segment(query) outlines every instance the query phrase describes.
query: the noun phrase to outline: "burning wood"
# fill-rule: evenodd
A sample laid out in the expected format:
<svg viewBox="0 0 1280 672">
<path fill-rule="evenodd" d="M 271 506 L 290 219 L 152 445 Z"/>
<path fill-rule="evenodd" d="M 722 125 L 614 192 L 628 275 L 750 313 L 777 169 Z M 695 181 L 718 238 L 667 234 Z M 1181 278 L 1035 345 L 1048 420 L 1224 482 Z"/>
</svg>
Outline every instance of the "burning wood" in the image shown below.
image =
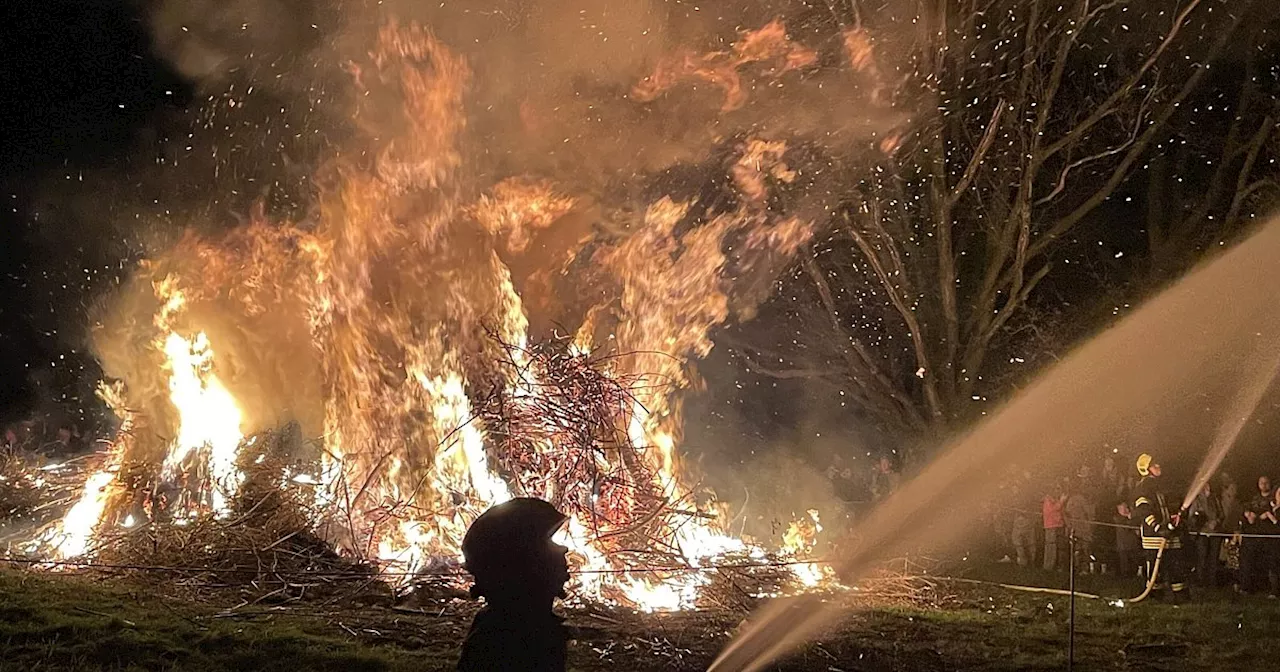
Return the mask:
<svg viewBox="0 0 1280 672">
<path fill-rule="evenodd" d="M 351 64 L 353 96 L 361 101 L 356 145 L 338 154 L 317 181 L 316 206 L 307 222 L 274 221 L 258 207 L 241 227 L 214 239 L 190 234 L 143 265 L 104 312 L 94 343 L 107 375 L 124 382 L 104 395 L 128 427 L 61 523 L 35 543 L 52 557 L 115 557 L 123 565 L 149 551 L 229 570 L 282 550 L 312 532 L 343 557 L 409 575 L 456 564 L 463 532 L 480 512 L 519 493 L 549 499 L 571 514 L 563 538 L 577 558 L 582 596 L 649 610 L 693 607 L 712 579 L 703 570 L 725 557 L 767 558 L 764 548 L 726 534 L 724 509 L 681 461 L 682 393 L 695 381 L 689 362 L 712 351 L 711 330 L 758 303 L 749 287 L 765 286 L 813 238 L 813 222 L 775 209 L 772 189 L 801 188 L 782 139 L 746 137 L 726 140 L 727 160 L 716 159 L 713 170 L 729 172 L 730 199 L 658 196 L 611 206 L 550 180 L 523 176 L 473 185 L 486 171 L 464 170 L 465 110 L 472 72 L 468 63 L 421 26 L 387 24 L 364 57 Z M 732 104 L 740 70 L 749 66 L 769 77 L 816 65 L 816 52 L 789 39 L 781 21 L 743 36 L 729 52 L 707 56 L 672 75 L 722 78 Z M 318 441 L 285 468 L 272 467 L 281 443 L 270 430 L 290 419 Z M 285 518 L 261 519 L 264 488 L 299 501 L 269 506 Z M 607 231 L 591 230 L 581 202 L 620 224 Z M 574 287 L 557 301 L 528 300 L 529 288 Z M 809 568 L 790 572 L 806 586 L 823 579 Z M 668 89 L 666 76 L 654 76 L 651 94 Z M 782 550 L 786 559 L 812 544 Z"/>
<path fill-rule="evenodd" d="M 677 530 L 692 521 L 718 518 L 715 513 L 699 512 L 692 492 L 673 491 L 653 462 L 641 458 L 653 446 L 637 445 L 629 429 L 636 420 L 637 386 L 664 385 L 645 376 L 619 374 L 617 361 L 628 354 L 598 356 L 578 350 L 567 336 L 522 348 L 503 342 L 507 366 L 521 382 L 512 391 L 495 394 L 480 412 L 497 443 L 499 473 L 507 474 L 520 493 L 544 496 L 582 523 L 597 542 L 598 549 L 606 558 L 627 558 L 613 568 L 656 560 L 664 562 L 689 557 L 688 551 L 681 548 Z"/>
<path fill-rule="evenodd" d="M 654 393 L 652 377 L 620 373 L 620 364 L 630 353 L 600 355 L 583 351 L 567 335 L 521 347 L 490 334 L 504 354 L 498 371 L 515 382 L 475 401 L 475 414 L 454 430 L 458 434 L 474 424 L 486 426 L 493 467 L 514 495 L 544 496 L 572 518 L 564 539 L 576 556 L 579 597 L 646 608 L 672 608 L 695 605 L 742 606 L 758 597 L 814 585 L 828 577 L 813 564 L 787 562 L 810 551 L 820 527 L 816 510 L 790 526 L 781 556 L 768 556 L 761 548 L 712 532 L 721 514 L 712 499 L 700 506 L 691 489 L 675 489 L 657 462 L 642 458 L 653 447 L 635 444 L 639 392 Z M 387 503 L 361 527 L 348 499 L 317 493 L 324 485 L 308 474 L 320 471 L 321 450 L 299 439 L 296 426 L 252 436 L 238 443 L 233 481 L 209 472 L 210 453 L 192 450 L 157 467 L 118 461 L 132 444 L 137 417 L 120 409 L 126 419 L 114 459 L 90 477 L 62 525 L 44 532 L 38 544 L 62 557 L 88 557 L 101 566 L 169 573 L 205 585 L 252 585 L 255 591 L 291 592 L 361 576 L 403 584 L 459 585 L 465 578 L 451 559 L 380 564 L 371 552 L 340 555 L 333 548 L 357 549 L 390 530 L 416 530 L 430 513 L 413 505 L 414 494 Z M 103 388 L 103 394 L 119 403 L 120 387 Z M 392 568 L 393 578 L 380 573 L 377 565 Z M 25 482 L 31 472 L 18 469 Z"/>
</svg>

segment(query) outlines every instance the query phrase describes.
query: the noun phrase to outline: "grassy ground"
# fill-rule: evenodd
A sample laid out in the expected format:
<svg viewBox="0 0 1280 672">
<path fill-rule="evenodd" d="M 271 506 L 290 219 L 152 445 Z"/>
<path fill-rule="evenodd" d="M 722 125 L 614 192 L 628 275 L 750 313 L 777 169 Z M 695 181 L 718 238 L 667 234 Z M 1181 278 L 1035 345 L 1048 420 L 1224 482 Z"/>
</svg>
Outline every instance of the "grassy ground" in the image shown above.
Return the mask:
<svg viewBox="0 0 1280 672">
<path fill-rule="evenodd" d="M 289 606 L 243 605 L 230 593 L 195 600 L 173 597 L 172 583 L 164 591 L 132 580 L 0 569 L 0 670 L 449 670 L 475 605 L 457 600 L 423 601 L 413 606 L 375 606 L 350 600 Z M 943 609 L 881 608 L 854 610 L 842 624 L 778 668 L 797 671 L 982 670 L 1065 670 L 1068 601 L 1062 596 L 1014 592 L 992 587 L 956 584 L 951 606 Z M 1261 670 L 1275 649 L 1273 624 L 1280 615 L 1278 603 L 1223 593 L 1199 595 L 1200 603 L 1181 607 L 1147 603 L 1119 608 L 1091 599 L 1077 601 L 1076 670 Z M 704 670 L 741 617 L 730 613 L 650 615 L 569 611 L 569 621 L 580 633 L 571 650 L 571 670 Z M 969 576 L 1044 585 L 1060 582 L 1060 578 L 1001 569 L 969 572 Z M 1138 592 L 1136 582 L 1082 580 L 1079 589 L 1119 596 Z"/>
</svg>

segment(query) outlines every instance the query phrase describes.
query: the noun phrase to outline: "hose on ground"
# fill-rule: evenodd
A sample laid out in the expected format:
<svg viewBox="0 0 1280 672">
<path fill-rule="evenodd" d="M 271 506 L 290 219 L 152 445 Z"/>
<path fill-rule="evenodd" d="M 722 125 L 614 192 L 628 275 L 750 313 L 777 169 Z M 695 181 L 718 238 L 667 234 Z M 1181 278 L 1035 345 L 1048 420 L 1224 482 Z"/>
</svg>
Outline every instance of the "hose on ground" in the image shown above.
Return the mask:
<svg viewBox="0 0 1280 672">
<path fill-rule="evenodd" d="M 1127 602 L 1131 604 L 1140 602 L 1146 599 L 1152 592 L 1158 578 L 1158 574 L 1161 560 L 1167 545 L 1167 538 L 1161 538 L 1160 545 L 1157 551 L 1156 557 L 1152 567 L 1150 576 L 1144 591 L 1136 597 L 1128 599 Z"/>
</svg>

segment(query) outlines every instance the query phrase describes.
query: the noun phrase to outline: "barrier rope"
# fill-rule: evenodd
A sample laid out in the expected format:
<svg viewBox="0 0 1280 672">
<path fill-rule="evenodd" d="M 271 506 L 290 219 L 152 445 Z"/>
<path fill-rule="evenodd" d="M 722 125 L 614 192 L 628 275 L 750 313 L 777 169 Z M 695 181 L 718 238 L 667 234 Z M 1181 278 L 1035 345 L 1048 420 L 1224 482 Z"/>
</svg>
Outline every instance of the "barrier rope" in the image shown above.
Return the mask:
<svg viewBox="0 0 1280 672">
<path fill-rule="evenodd" d="M 1280 533 L 1274 534 L 1266 534 L 1231 532 L 1207 532 L 1186 530 L 1185 534 L 1192 536 L 1215 537 L 1234 539 L 1250 538 L 1267 539 L 1280 539 Z M 1073 523 L 1082 523 L 1094 526 L 1140 531 L 1142 526 L 1134 525 L 1128 525 L 1088 519 L 1076 519 L 1064 516 L 1068 528 Z M 1012 507 L 1000 507 L 1007 510 L 1032 516 L 1040 516 L 1041 512 L 1028 510 Z"/>
</svg>

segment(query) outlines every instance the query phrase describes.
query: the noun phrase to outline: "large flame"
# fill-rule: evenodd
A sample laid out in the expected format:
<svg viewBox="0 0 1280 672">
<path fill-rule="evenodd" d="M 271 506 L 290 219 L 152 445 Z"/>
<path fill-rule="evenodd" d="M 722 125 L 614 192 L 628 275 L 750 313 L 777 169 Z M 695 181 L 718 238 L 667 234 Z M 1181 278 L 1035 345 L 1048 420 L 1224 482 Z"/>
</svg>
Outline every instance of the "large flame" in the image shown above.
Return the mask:
<svg viewBox="0 0 1280 672">
<path fill-rule="evenodd" d="M 320 192 L 317 218 L 306 223 L 272 222 L 260 209 L 247 225 L 214 240 L 192 234 L 140 268 L 137 285 L 151 290 L 146 300 L 127 292 L 101 337 L 108 372 L 117 370 L 152 431 L 120 441 L 106 471 L 93 475 L 48 547 L 60 558 L 82 555 L 96 530 L 136 514 L 107 495 L 123 462 L 157 463 L 163 491 L 177 493 L 166 505 L 175 520 L 228 513 L 241 483 L 246 437 L 293 418 L 324 443 L 311 473 L 296 473 L 294 482 L 315 484 L 317 510 L 342 530 L 328 536 L 342 552 L 415 571 L 441 560 L 456 560 L 466 526 L 484 509 L 518 495 L 543 496 L 571 514 L 561 536 L 580 570 L 579 593 L 648 610 L 689 608 L 708 577 L 698 571 L 639 572 L 644 563 L 697 569 L 728 553 L 763 558 L 764 550 L 725 533 L 725 511 L 681 460 L 682 392 L 695 382 L 689 364 L 712 350 L 711 330 L 733 317 L 735 281 L 796 254 L 812 237 L 812 222 L 770 211 L 770 193 L 797 180 L 782 139 L 743 138 L 725 166 L 737 204 L 717 212 L 671 196 L 606 215 L 621 226 L 594 227 L 570 187 L 539 178 L 509 178 L 469 194 L 460 139 L 468 126 L 464 106 L 472 75 L 468 64 L 420 26 L 386 25 L 367 58 L 352 65 L 361 125 L 375 127 L 352 161 L 335 159 Z M 739 71 L 751 63 L 775 75 L 816 65 L 816 52 L 790 40 L 777 20 L 720 53 L 672 56 L 633 89 L 637 100 L 653 100 L 683 81 L 708 80 L 725 89 L 725 111 L 745 104 Z M 783 555 L 811 553 L 820 527 L 815 513 L 788 533 Z M 568 405 L 598 403 L 590 428 Z M 588 369 L 605 371 L 608 389 L 592 390 Z M 807 584 L 822 578 L 813 566 L 800 565 L 795 574 Z M 531 341 L 568 343 L 552 354 L 534 352 Z"/>
<path fill-rule="evenodd" d="M 200 489 L 208 496 L 207 505 L 217 514 L 226 514 L 228 494 L 236 492 L 243 477 L 237 466 L 237 450 L 244 436 L 240 433 L 241 415 L 235 399 L 211 370 L 213 355 L 206 334 L 198 333 L 190 340 L 170 331 L 161 347 L 169 360 L 171 401 L 181 416 L 179 433 L 164 461 L 165 470 L 171 478 L 192 467 L 193 460 L 201 471 L 207 472 L 207 487 Z"/>
</svg>

